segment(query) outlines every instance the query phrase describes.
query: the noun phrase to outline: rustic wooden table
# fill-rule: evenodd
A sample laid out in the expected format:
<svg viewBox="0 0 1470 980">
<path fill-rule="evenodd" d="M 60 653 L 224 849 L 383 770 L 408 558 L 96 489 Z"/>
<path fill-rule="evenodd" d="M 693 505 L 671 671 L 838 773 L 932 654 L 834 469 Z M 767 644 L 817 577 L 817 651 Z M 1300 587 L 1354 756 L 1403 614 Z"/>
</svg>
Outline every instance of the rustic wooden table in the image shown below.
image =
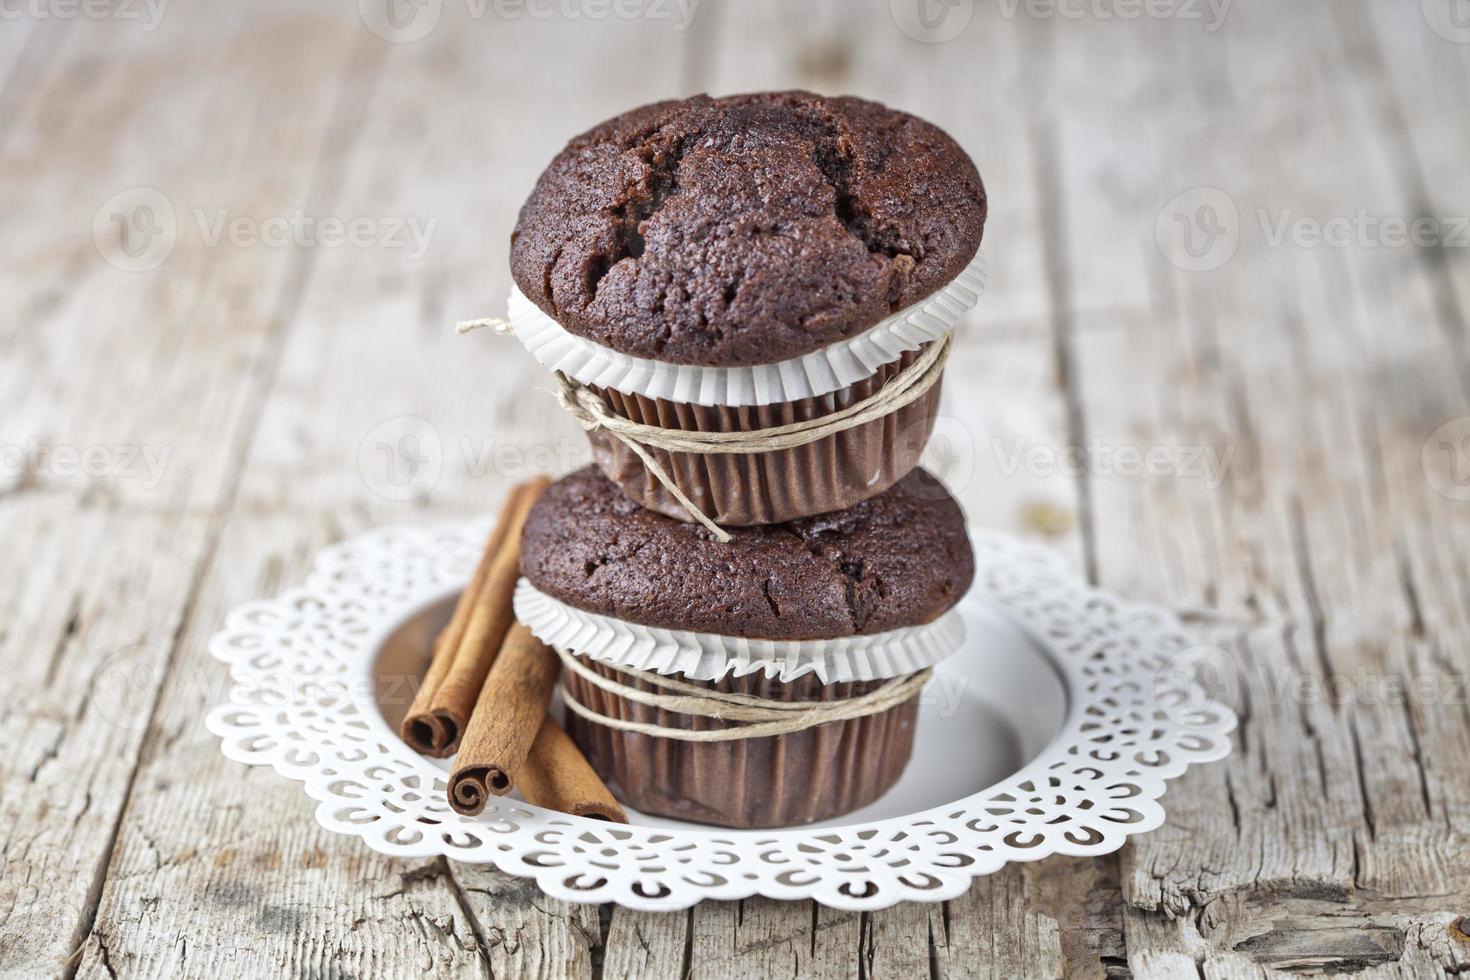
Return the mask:
<svg viewBox="0 0 1470 980">
<path fill-rule="evenodd" d="M 940 0 L 859 3 L 433 0 L 416 5 L 32 0 L 5 6 L 0 32 L 0 465 L 0 657 L 7 683 L 0 709 L 0 970 L 6 976 L 914 976 L 1257 976 L 1272 970 L 1438 977 L 1470 969 L 1470 943 L 1455 923 L 1470 910 L 1470 413 L 1469 38 L 1463 1 Z M 976 521 L 1046 540 L 1107 588 L 1175 606 L 1237 669 L 1221 677 L 1243 720 L 1233 758 L 1189 773 L 1167 796 L 1170 822 L 1107 860 L 1049 860 L 980 879 L 961 899 L 858 915 L 758 898 L 659 915 L 567 905 L 480 866 L 389 860 L 318 828 L 300 785 L 226 761 L 200 720 L 228 683 L 204 646 L 230 607 L 299 582 L 318 548 L 372 526 L 481 514 L 530 469 L 567 470 L 587 456 L 530 359 L 511 343 L 453 336 L 451 322 L 502 308 L 509 227 L 535 175 L 569 135 L 623 108 L 665 96 L 795 86 L 865 94 L 936 119 L 975 155 L 994 200 L 986 241 L 993 283 L 955 353 L 933 465 L 942 468 Z"/>
</svg>

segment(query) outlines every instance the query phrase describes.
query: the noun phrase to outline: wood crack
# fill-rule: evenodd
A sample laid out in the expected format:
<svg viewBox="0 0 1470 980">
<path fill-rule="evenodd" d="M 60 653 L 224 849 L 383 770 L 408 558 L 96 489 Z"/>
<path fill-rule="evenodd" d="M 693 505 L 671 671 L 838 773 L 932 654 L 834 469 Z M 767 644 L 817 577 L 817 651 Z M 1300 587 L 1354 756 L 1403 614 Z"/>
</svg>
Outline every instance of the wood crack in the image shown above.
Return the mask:
<svg viewBox="0 0 1470 980">
<path fill-rule="evenodd" d="M 1419 216 L 1434 217 L 1442 213 L 1436 205 L 1416 143 L 1415 134 L 1407 119 L 1402 95 L 1390 77 L 1382 43 L 1374 30 L 1365 3 L 1341 5 L 1352 12 L 1334 11 L 1346 37 L 1351 39 L 1371 73 L 1357 72 L 1352 76 L 1364 90 L 1365 98 L 1374 106 L 1380 131 L 1386 135 L 1383 144 L 1397 171 L 1398 179 Z M 1414 250 L 1421 258 L 1419 265 L 1429 280 L 1436 314 L 1435 319 L 1444 329 L 1450 348 L 1458 354 L 1454 363 L 1463 389 L 1470 395 L 1470 358 L 1463 353 L 1470 348 L 1470 321 L 1460 303 L 1455 281 L 1447 260 L 1447 251 L 1442 245 Z M 1365 80 L 1369 76 L 1375 84 L 1370 87 Z"/>
<path fill-rule="evenodd" d="M 272 330 L 265 340 L 254 371 L 256 382 L 236 434 L 235 450 L 228 455 L 224 487 L 212 511 L 204 542 L 195 564 L 196 571 L 169 644 L 162 683 L 150 707 L 145 736 L 130 772 L 89 887 L 83 919 L 78 925 L 79 939 L 93 932 L 99 910 L 103 887 L 129 805 L 133 798 L 137 776 L 155 748 L 158 735 L 158 708 L 176 670 L 177 652 L 197 606 L 208 569 L 214 564 L 228 516 L 235 508 L 241 481 L 240 477 L 259 428 L 268 391 L 277 373 L 289 324 L 295 321 L 310 273 L 315 250 L 307 249 L 278 297 Z M 350 50 L 346 70 L 340 75 L 338 95 L 330 115 L 334 122 L 315 168 L 311 199 L 333 199 L 342 182 L 328 154 L 334 136 L 348 146 L 361 131 L 361 123 L 371 99 L 372 84 L 360 89 L 351 84 L 351 69 L 357 62 L 365 62 L 370 83 L 380 76 L 384 56 L 382 48 L 369 37 L 361 36 Z M 74 978 L 79 962 L 64 974 L 66 980 Z"/>
<path fill-rule="evenodd" d="M 1084 404 L 1076 353 L 1069 281 L 1071 276 L 1066 257 L 1066 240 L 1061 203 L 1064 199 L 1059 173 L 1056 144 L 1051 124 L 1035 124 L 1030 133 L 1039 169 L 1039 182 L 1043 199 L 1057 204 L 1044 208 L 1041 216 L 1042 248 L 1045 261 L 1049 305 L 1053 321 L 1054 364 L 1057 386 L 1064 398 L 1068 443 L 1073 446 L 1088 446 Z M 1076 476 L 1079 525 L 1086 579 L 1094 584 L 1098 581 L 1098 575 L 1090 467 L 1080 466 Z"/>
<path fill-rule="evenodd" d="M 483 926 L 477 917 L 447 859 L 440 857 L 433 865 L 433 872 L 422 876 L 440 878 L 450 887 L 459 910 L 464 917 L 473 935 L 479 960 L 483 969 L 489 974 L 489 957 L 490 944 Z"/>
</svg>

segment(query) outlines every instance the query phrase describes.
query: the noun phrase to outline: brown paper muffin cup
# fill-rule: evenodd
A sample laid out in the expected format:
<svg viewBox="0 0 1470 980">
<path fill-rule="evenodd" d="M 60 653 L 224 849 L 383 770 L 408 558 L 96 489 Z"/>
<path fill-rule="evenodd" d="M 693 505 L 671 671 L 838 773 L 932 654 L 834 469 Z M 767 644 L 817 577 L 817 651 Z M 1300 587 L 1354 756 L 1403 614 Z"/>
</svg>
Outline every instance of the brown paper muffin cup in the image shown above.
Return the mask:
<svg viewBox="0 0 1470 980">
<path fill-rule="evenodd" d="M 896 782 L 911 756 L 918 704 L 918 696 L 880 713 L 777 736 L 718 742 L 693 742 L 616 730 L 567 712 L 568 730 L 600 776 L 612 786 L 621 801 L 644 813 L 735 828 L 769 828 L 807 824 L 839 816 L 876 800 Z M 881 680 L 824 685 L 811 673 L 786 684 L 756 673 L 712 682 L 683 680 L 723 692 L 737 692 L 774 700 L 829 701 L 860 696 L 888 682 Z M 699 730 L 730 727 L 719 720 L 678 714 L 616 696 L 567 671 L 562 678 L 570 696 L 596 713 L 623 720 Z M 580 658 L 594 672 L 640 690 L 665 693 L 608 665 Z"/>
<path fill-rule="evenodd" d="M 778 523 L 844 509 L 887 490 L 916 466 L 934 427 L 942 380 L 909 405 L 881 418 L 800 447 L 757 454 L 702 454 L 649 450 L 683 493 L 719 525 L 738 526 Z M 831 394 L 764 406 L 704 406 L 627 394 L 611 389 L 594 388 L 612 411 L 635 422 L 688 431 L 750 431 L 820 418 L 870 396 L 924 353 L 922 347 L 879 369 L 874 375 Z M 590 434 L 596 460 L 606 475 L 639 505 L 681 520 L 692 519 L 629 447 L 604 431 Z"/>
</svg>

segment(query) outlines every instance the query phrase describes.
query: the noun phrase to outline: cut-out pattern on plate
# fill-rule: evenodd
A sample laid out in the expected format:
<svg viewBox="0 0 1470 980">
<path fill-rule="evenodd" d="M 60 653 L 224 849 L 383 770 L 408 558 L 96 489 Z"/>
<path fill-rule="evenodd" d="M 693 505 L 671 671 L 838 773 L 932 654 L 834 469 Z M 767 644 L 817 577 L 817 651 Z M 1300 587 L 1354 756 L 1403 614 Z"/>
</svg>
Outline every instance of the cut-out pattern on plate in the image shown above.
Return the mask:
<svg viewBox="0 0 1470 980">
<path fill-rule="evenodd" d="M 757 893 L 783 899 L 808 898 L 843 909 L 876 909 L 905 900 L 942 900 L 961 894 L 974 878 L 1017 860 L 1035 860 L 1052 854 L 1101 855 L 1163 822 L 1164 782 L 1196 764 L 1227 756 L 1236 716 L 1204 695 L 1181 664 L 1192 643 L 1175 616 L 1163 609 L 1121 600 L 1078 579 L 1048 550 L 997 533 L 974 533 L 978 594 L 1019 621 L 1057 662 L 1067 691 L 1067 716 L 1060 732 L 1032 763 L 992 787 L 920 813 L 837 828 L 748 831 L 621 826 L 564 815 L 508 799 L 494 800 L 479 818 L 461 817 L 445 803 L 444 769 L 412 751 L 390 731 L 378 712 L 372 666 L 388 631 L 414 609 L 468 581 L 488 530 L 479 522 L 422 529 L 385 529 L 323 551 L 306 587 L 234 610 L 209 650 L 231 668 L 231 698 L 207 719 L 229 759 L 271 767 L 305 784 L 323 827 L 357 836 L 380 853 L 491 863 L 510 873 L 533 878 L 545 893 L 572 901 L 609 902 L 646 910 L 678 909 L 705 899 L 734 899 Z"/>
</svg>

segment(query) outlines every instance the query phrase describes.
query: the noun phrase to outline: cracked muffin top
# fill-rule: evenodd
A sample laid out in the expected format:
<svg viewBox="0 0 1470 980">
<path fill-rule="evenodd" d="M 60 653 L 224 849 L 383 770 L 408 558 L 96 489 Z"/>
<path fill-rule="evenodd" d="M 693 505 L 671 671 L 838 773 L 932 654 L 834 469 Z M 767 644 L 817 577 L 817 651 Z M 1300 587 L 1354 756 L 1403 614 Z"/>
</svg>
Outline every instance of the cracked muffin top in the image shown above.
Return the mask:
<svg viewBox="0 0 1470 980">
<path fill-rule="evenodd" d="M 659 102 L 618 116 L 573 139 L 544 172 L 521 211 L 511 242 L 511 268 L 519 290 L 571 332 L 626 354 L 681 364 L 728 366 L 764 364 L 796 357 L 854 335 L 940 289 L 968 265 L 979 247 L 987 211 L 986 194 L 973 162 L 945 132 L 919 118 L 853 97 L 826 98 L 803 91 Z"/>
<path fill-rule="evenodd" d="M 827 639 L 876 633 L 933 622 L 964 596 L 974 576 L 974 560 L 961 508 L 933 477 L 918 469 L 884 493 L 844 511 L 783 524 L 730 529 L 734 541 L 722 545 L 705 528 L 644 510 L 627 498 L 594 467 L 586 467 L 554 483 L 531 510 L 523 538 L 522 573 L 542 592 L 580 609 L 644 625 L 773 640 Z"/>
</svg>

